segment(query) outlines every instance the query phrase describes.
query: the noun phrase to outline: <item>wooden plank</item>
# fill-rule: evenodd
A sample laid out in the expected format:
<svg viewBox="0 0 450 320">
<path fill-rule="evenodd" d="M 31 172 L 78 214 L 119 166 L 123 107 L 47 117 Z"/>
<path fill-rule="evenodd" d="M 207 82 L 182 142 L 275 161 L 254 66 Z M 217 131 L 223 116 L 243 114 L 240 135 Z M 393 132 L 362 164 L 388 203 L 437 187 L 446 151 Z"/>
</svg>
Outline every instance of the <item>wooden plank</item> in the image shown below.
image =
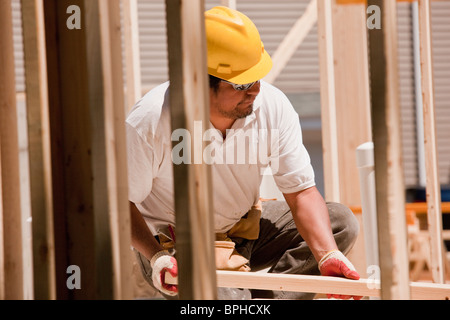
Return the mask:
<svg viewBox="0 0 450 320">
<path fill-rule="evenodd" d="M 366 9 L 365 5 L 337 6 L 334 1 L 319 1 L 319 11 L 328 7 L 331 13 L 324 17 L 324 11 L 318 13 L 319 48 L 320 70 L 321 74 L 322 136 L 325 197 L 327 201 L 336 201 L 349 206 L 361 206 L 358 169 L 356 163 L 355 150 L 362 144 L 372 140 L 371 133 L 369 84 L 367 46 Z M 349 254 L 349 258 L 358 270 L 366 270 L 366 263 L 363 250 L 363 232 L 361 232 L 354 247 Z M 332 30 L 324 33 L 326 26 Z M 328 46 L 331 52 L 324 51 Z"/>
<path fill-rule="evenodd" d="M 58 193 L 58 200 L 62 202 L 58 205 L 58 223 L 55 223 L 55 231 L 59 233 L 54 243 L 64 242 L 65 247 L 59 247 L 55 254 L 62 260 L 57 270 L 57 275 L 62 272 L 64 276 L 56 279 L 59 283 L 57 295 L 62 295 L 67 299 L 95 299 L 97 295 L 96 290 L 96 275 L 95 236 L 92 156 L 92 121 L 90 117 L 89 80 L 87 65 L 88 54 L 86 41 L 87 29 L 86 25 L 90 20 L 86 18 L 87 11 L 83 0 L 54 0 L 45 2 L 45 15 L 54 26 L 49 26 L 49 32 L 53 31 L 49 38 L 55 37 L 55 42 L 48 42 L 47 52 L 57 60 L 48 59 L 49 88 L 50 118 L 52 129 L 52 143 L 58 152 L 52 155 L 55 168 L 61 168 L 62 172 L 54 172 L 62 176 L 54 177 L 54 188 Z M 73 4 L 80 8 L 81 29 L 67 29 L 67 8 Z M 81 274 L 80 280 L 82 290 L 71 289 L 67 287 L 67 268 L 72 265 L 79 267 Z M 55 9 L 55 21 L 47 15 L 47 9 Z M 109 272 L 105 260 L 105 274 Z"/>
<path fill-rule="evenodd" d="M 405 200 L 401 151 L 400 116 L 398 89 L 397 46 L 397 39 L 396 2 L 388 0 L 369 0 L 368 5 L 378 5 L 381 10 L 381 29 L 369 29 L 369 49 L 372 119 L 372 124 L 375 160 L 376 199 L 379 249 L 379 257 L 381 276 L 381 299 L 407 299 L 411 298 L 409 284 L 409 263 L 407 251 L 407 237 L 405 211 Z"/>
<path fill-rule="evenodd" d="M 264 79 L 266 82 L 273 83 L 278 76 L 287 64 L 297 49 L 301 44 L 317 20 L 317 0 L 311 0 L 303 15 L 298 19 L 280 44 L 272 56 L 273 66 L 271 70 Z"/>
<path fill-rule="evenodd" d="M 186 164 L 174 165 L 175 204 L 176 220 L 177 258 L 179 265 L 179 299 L 215 299 L 217 294 L 214 268 L 215 262 L 213 245 L 215 238 L 213 226 L 211 186 L 211 167 L 205 164 Z M 189 1 L 173 0 L 166 0 L 169 60 L 170 92 L 171 115 L 172 119 L 172 131 L 179 128 L 186 129 L 194 137 L 194 122 L 199 120 L 204 128 L 208 127 L 209 121 L 209 90 L 207 74 L 207 65 L 206 46 L 204 24 L 204 4 L 202 0 Z M 179 142 L 174 141 L 174 145 Z"/>
<path fill-rule="evenodd" d="M 66 224 L 67 217 L 65 209 L 64 180 L 65 163 L 63 157 L 64 152 L 62 116 L 62 108 L 59 106 L 62 101 L 60 94 L 61 93 L 59 80 L 60 76 L 59 58 L 60 48 L 64 40 L 59 39 L 58 33 L 57 4 L 56 0 L 44 1 L 45 22 L 45 38 L 46 42 L 48 90 L 49 110 L 51 139 L 50 143 L 52 167 L 53 205 L 54 212 L 61 213 L 54 215 L 54 238 L 56 295 L 57 299 L 69 299 L 69 291 L 66 284 L 67 276 L 66 272 L 68 265 L 67 235 Z"/>
<path fill-rule="evenodd" d="M 348 206 L 361 204 L 360 188 L 354 186 L 359 186 L 359 178 L 355 153 L 357 147 L 366 142 L 372 141 L 370 113 L 370 92 L 369 85 L 367 39 L 366 16 L 366 6 L 359 4 L 348 6 L 336 6 L 332 0 L 333 18 L 333 41 L 334 59 L 337 133 L 337 138 L 339 142 L 338 159 L 340 202 Z"/>
<path fill-rule="evenodd" d="M 380 297 L 380 281 L 375 279 L 366 279 L 352 280 L 338 277 L 303 275 L 282 274 L 251 272 L 221 271 L 217 270 L 217 283 L 218 287 L 244 288 L 266 290 L 278 290 L 298 292 L 308 292 L 326 294 L 335 294 L 350 295 L 370 297 Z M 446 284 L 438 284 L 423 282 L 410 282 L 412 300 L 450 300 L 450 285 Z M 176 283 L 175 281 L 169 282 L 172 283 Z"/>
<path fill-rule="evenodd" d="M 55 226 L 57 273 L 57 299 L 132 299 L 129 210 L 127 196 L 127 187 L 124 121 L 125 113 L 122 69 L 119 0 L 47 0 L 44 5 L 46 20 L 49 90 L 50 121 L 52 128 L 52 155 L 54 190 L 58 197 L 54 204 L 58 214 L 55 218 Z M 66 283 L 67 278 L 66 267 L 76 265 L 80 269 L 81 290 L 67 288 Z M 67 9 L 71 4 L 80 7 L 81 29 L 67 29 Z"/>
<path fill-rule="evenodd" d="M 317 14 L 319 55 L 320 77 L 322 136 L 323 164 L 324 174 L 324 180 L 325 198 L 328 201 L 340 202 L 339 173 L 339 160 L 337 132 L 336 103 L 334 56 L 333 35 L 333 15 L 330 0 L 317 0 Z"/>
<path fill-rule="evenodd" d="M 431 262 L 431 270 L 433 281 L 437 283 L 445 283 L 445 273 L 444 254 L 442 232 L 441 195 L 436 136 L 433 72 L 432 49 L 430 0 L 419 0 L 419 27 L 421 71 L 421 81 L 423 105 L 424 137 L 426 180 L 426 195 L 428 210 L 427 216 L 428 228 L 430 235 Z"/>
<path fill-rule="evenodd" d="M 48 102 L 47 73 L 44 24 L 43 0 L 22 0 L 21 5 L 23 28 L 26 97 L 28 132 L 28 148 L 29 160 L 31 208 L 32 222 L 33 263 L 32 268 L 34 284 L 34 298 L 39 300 L 56 299 L 53 225 L 53 206 L 52 175 L 50 141 L 50 132 Z"/>
<path fill-rule="evenodd" d="M 124 97 L 122 89 L 123 85 L 122 53 L 120 13 L 120 0 L 103 0 L 99 2 L 100 8 L 100 18 L 102 53 L 102 64 L 104 91 L 104 110 L 105 136 L 103 146 L 106 150 L 106 168 L 108 192 L 109 215 L 105 220 L 109 222 L 112 250 L 114 299 L 127 300 L 133 298 L 133 289 L 131 279 L 132 275 L 131 236 L 131 228 L 129 214 L 127 165 L 126 150 L 125 115 Z M 136 94 L 140 94 L 140 79 L 136 77 L 135 88 Z M 108 13 L 103 16 L 103 12 Z"/>
<path fill-rule="evenodd" d="M 294 275 L 266 273 L 222 271 L 217 271 L 217 282 L 219 287 L 251 288 L 265 290 L 278 290 L 300 292 L 309 292 L 327 294 L 337 294 L 376 297 L 380 297 L 380 280 L 370 279 L 351 280 L 337 277 L 314 276 L 306 275 Z M 411 298 L 415 300 L 446 300 L 450 299 L 450 285 L 440 285 L 431 283 L 411 282 Z"/>
<path fill-rule="evenodd" d="M 125 53 L 126 87 L 126 106 L 129 111 L 137 101 L 141 98 L 142 94 L 141 66 L 140 57 L 139 32 L 139 22 L 138 15 L 137 0 L 122 0 L 123 16 L 123 23 L 124 27 L 123 29 Z"/>
<path fill-rule="evenodd" d="M 0 189 L 1 193 L 0 200 L 0 299 L 23 299 L 23 284 L 22 233 L 20 191 L 19 155 L 15 80 L 12 14 L 11 0 L 0 0 L 0 101 Z"/>
<path fill-rule="evenodd" d="M 217 271 L 217 281 L 219 287 L 248 288 L 266 290 L 275 290 L 299 292 L 309 292 L 327 294 L 357 295 L 361 296 L 376 297 L 380 295 L 380 285 L 379 281 L 362 279 L 358 280 L 353 280 L 337 277 L 302 275 L 298 275 L 249 272 Z"/>
<path fill-rule="evenodd" d="M 92 123 L 96 124 L 92 129 L 92 157 L 95 245 L 97 297 L 104 299 L 131 299 L 133 295 L 131 284 L 131 235 L 127 194 L 128 187 L 127 180 L 126 148 L 125 133 L 125 113 L 123 83 L 120 13 L 120 0 L 90 0 L 85 2 L 87 35 L 86 39 L 87 49 L 87 65 L 89 86 L 90 115 Z"/>
</svg>

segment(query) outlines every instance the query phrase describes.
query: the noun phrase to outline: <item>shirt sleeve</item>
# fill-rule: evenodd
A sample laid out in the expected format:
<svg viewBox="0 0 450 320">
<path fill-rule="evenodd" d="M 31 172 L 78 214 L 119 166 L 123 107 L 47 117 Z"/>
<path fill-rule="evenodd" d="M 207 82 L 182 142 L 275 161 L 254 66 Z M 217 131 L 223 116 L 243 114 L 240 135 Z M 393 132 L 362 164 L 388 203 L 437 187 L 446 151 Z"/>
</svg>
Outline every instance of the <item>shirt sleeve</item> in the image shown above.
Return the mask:
<svg viewBox="0 0 450 320">
<path fill-rule="evenodd" d="M 302 133 L 298 114 L 294 109 L 287 97 L 283 95 L 281 100 L 282 106 L 279 114 L 277 118 L 278 122 L 277 127 L 279 129 L 271 134 L 276 136 L 272 138 L 271 168 L 276 184 L 282 193 L 294 193 L 311 187 L 315 185 L 314 174 L 309 155 L 303 143 L 302 137 Z"/>
<path fill-rule="evenodd" d="M 128 123 L 126 123 L 127 147 L 128 179 L 129 188 L 128 195 L 129 201 L 138 204 L 143 202 L 151 192 L 153 179 L 156 175 L 156 170 L 154 165 L 155 161 L 154 150 L 150 143 L 139 134 L 136 129 Z"/>
</svg>

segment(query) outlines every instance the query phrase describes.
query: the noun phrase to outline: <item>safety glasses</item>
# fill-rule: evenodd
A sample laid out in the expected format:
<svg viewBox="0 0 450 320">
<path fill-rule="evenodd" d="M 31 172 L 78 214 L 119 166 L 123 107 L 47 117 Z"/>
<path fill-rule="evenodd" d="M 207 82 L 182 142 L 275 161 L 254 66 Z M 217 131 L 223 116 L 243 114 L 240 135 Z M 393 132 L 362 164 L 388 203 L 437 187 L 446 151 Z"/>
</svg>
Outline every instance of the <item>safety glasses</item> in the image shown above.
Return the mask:
<svg viewBox="0 0 450 320">
<path fill-rule="evenodd" d="M 243 84 L 236 84 L 229 82 L 225 80 L 221 80 L 221 81 L 231 85 L 235 90 L 240 91 L 244 91 L 248 90 L 255 84 L 259 82 L 260 81 L 251 82 L 253 83 Z"/>
</svg>

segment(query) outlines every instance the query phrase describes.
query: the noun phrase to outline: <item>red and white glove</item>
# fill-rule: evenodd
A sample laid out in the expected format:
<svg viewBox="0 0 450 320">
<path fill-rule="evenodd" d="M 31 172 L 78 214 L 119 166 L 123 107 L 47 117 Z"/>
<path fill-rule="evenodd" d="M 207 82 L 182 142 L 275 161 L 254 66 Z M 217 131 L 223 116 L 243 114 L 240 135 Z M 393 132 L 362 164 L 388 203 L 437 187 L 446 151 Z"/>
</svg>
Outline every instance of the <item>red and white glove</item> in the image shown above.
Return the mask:
<svg viewBox="0 0 450 320">
<path fill-rule="evenodd" d="M 319 270 L 323 276 L 332 276 L 343 277 L 355 280 L 359 280 L 360 276 L 351 262 L 346 258 L 342 252 L 336 249 L 329 252 L 319 261 Z M 348 299 L 352 297 L 348 295 L 328 294 L 327 297 L 330 298 L 330 297 L 342 299 Z M 353 296 L 353 299 L 360 300 L 363 296 Z"/>
<path fill-rule="evenodd" d="M 154 286 L 163 293 L 170 296 L 175 296 L 178 292 L 178 286 L 175 284 L 169 284 L 165 282 L 166 272 L 170 274 L 172 278 L 177 279 L 178 275 L 178 268 L 176 259 L 173 256 L 172 257 L 166 249 L 155 254 L 150 261 L 152 269 L 152 278 Z"/>
</svg>

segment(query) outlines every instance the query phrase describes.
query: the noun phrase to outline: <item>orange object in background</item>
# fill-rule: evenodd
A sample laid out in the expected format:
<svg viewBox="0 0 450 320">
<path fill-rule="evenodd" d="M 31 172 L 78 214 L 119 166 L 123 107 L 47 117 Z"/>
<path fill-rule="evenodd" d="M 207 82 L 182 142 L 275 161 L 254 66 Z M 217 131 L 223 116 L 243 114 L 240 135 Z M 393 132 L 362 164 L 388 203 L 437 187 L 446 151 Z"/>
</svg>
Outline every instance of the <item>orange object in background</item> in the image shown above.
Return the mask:
<svg viewBox="0 0 450 320">
<path fill-rule="evenodd" d="M 367 3 L 367 0 L 336 0 L 336 3 L 339 4 L 356 4 Z M 411 2 L 416 1 L 418 0 L 397 0 L 397 2 Z"/>
</svg>

